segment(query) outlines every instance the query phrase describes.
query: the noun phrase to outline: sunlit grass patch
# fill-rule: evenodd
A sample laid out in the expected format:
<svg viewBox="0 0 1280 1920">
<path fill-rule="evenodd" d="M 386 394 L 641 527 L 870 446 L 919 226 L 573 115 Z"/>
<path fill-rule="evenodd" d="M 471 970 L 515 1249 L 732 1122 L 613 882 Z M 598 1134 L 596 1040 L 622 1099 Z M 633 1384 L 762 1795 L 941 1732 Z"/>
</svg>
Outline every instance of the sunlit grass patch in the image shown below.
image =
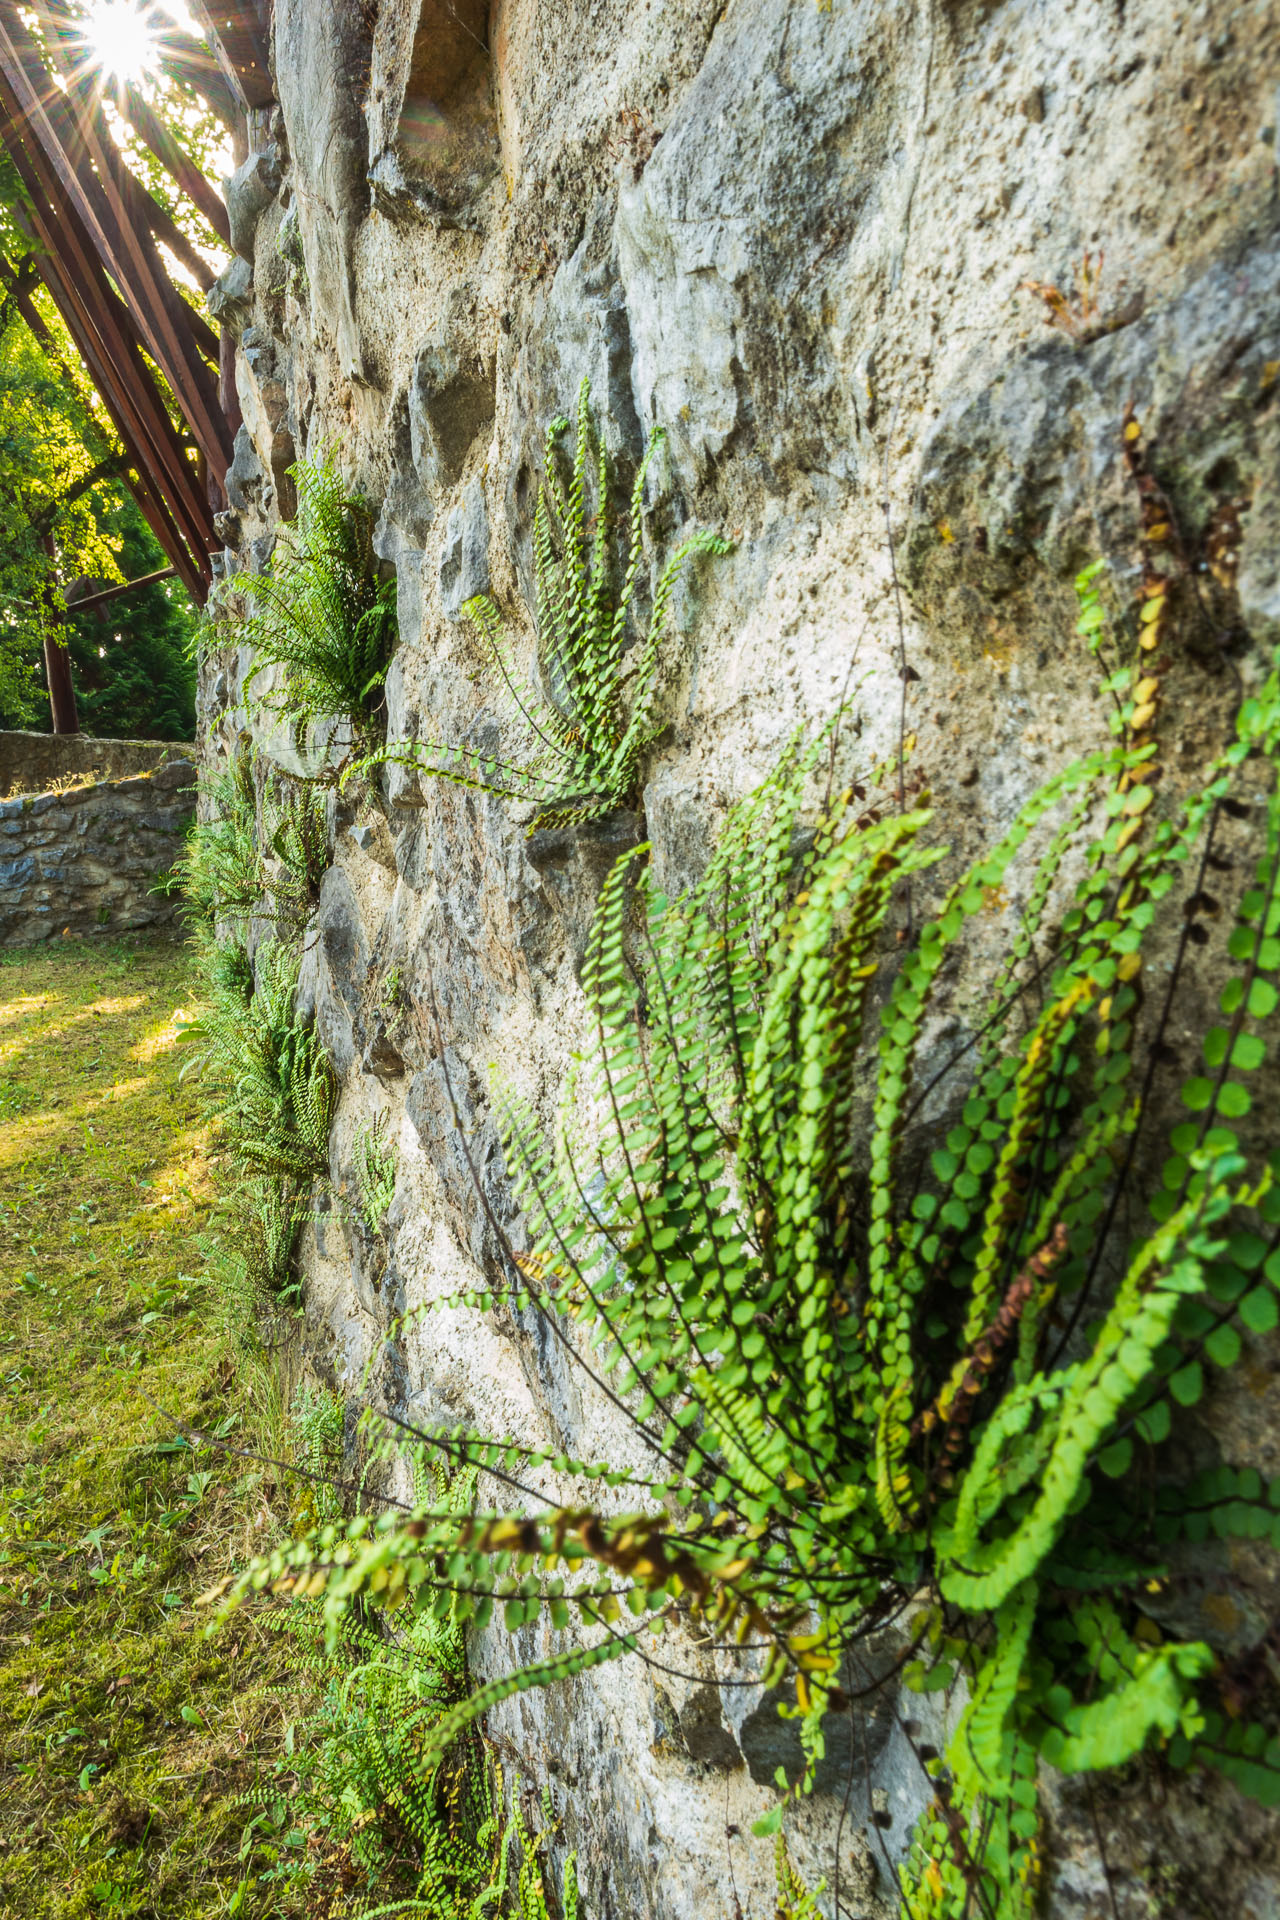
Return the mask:
<svg viewBox="0 0 1280 1920">
<path fill-rule="evenodd" d="M 108 947 L 69 942 L 0 958 L 0 1499 L 0 1912 L 66 1918 L 111 1913 L 172 1919 L 286 1911 L 267 1889 L 249 1888 L 254 1839 L 241 1798 L 279 1748 L 282 1657 L 277 1639 L 248 1619 L 211 1641 L 190 1602 L 273 1530 L 283 1497 L 270 1468 L 182 1440 L 156 1406 L 204 1430 L 255 1443 L 260 1382 L 245 1394 L 197 1238 L 209 1221 L 214 1189 L 196 1091 L 181 1079 L 171 1011 L 190 988 L 185 950 L 166 942 Z"/>
</svg>

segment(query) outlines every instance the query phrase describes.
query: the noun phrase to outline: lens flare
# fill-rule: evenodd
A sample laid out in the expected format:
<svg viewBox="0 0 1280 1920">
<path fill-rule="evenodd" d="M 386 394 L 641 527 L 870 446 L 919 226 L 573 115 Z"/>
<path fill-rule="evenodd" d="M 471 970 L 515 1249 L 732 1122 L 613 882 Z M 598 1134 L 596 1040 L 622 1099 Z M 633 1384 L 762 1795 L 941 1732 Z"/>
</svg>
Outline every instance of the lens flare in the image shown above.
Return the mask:
<svg viewBox="0 0 1280 1920">
<path fill-rule="evenodd" d="M 84 39 L 92 64 L 119 79 L 136 81 L 157 67 L 160 54 L 158 35 L 149 20 L 147 11 L 132 0 L 96 0 L 86 11 L 83 30 Z"/>
</svg>

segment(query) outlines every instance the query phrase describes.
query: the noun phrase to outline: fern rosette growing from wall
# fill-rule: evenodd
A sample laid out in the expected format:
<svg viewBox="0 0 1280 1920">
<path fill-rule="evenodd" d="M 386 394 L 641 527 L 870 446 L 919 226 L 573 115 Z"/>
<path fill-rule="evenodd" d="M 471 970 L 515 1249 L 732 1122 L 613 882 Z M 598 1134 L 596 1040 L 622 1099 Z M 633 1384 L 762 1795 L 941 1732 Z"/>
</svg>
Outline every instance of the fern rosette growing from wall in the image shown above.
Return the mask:
<svg viewBox="0 0 1280 1920">
<path fill-rule="evenodd" d="M 365 501 L 349 491 L 331 460 L 300 461 L 290 470 L 297 488 L 297 520 L 281 527 L 268 571 L 236 576 L 236 586 L 248 600 L 240 636 L 253 651 L 254 665 L 247 686 L 271 667 L 283 668 L 283 686 L 260 697 L 260 707 L 287 720 L 300 751 L 310 749 L 315 726 L 346 726 L 345 753 L 364 752 L 381 737 L 384 724 L 383 684 L 397 632 L 395 581 L 381 581 L 373 543 L 373 518 Z"/>
<path fill-rule="evenodd" d="M 732 545 L 720 534 L 702 528 L 685 537 L 660 567 L 643 638 L 631 632 L 642 577 L 647 483 L 665 435 L 655 430 L 634 479 L 622 551 L 615 556 L 606 449 L 594 441 L 586 380 L 579 392 L 575 452 L 567 485 L 562 476 L 558 442 L 570 423 L 559 417 L 548 428 L 532 538 L 536 579 L 537 681 L 521 686 L 499 610 L 487 595 L 475 596 L 464 609 L 496 664 L 525 734 L 520 758 L 460 743 L 413 741 L 384 749 L 364 764 L 392 764 L 533 807 L 529 830 L 590 822 L 634 802 L 643 777 L 644 760 L 666 723 L 659 700 L 673 596 L 683 575 L 699 554 L 727 555 Z M 594 504 L 589 498 L 594 468 Z"/>
<path fill-rule="evenodd" d="M 1280 957 L 1279 678 L 1241 705 L 1229 743 L 1184 799 L 1156 804 L 1146 682 L 1116 669 L 1114 743 L 1050 779 L 991 848 L 947 885 L 929 805 L 866 815 L 851 790 L 827 791 L 806 834 L 804 804 L 833 743 L 793 744 L 770 781 L 733 811 L 702 880 L 675 900 L 656 891 L 639 848 L 620 859 L 602 892 L 583 974 L 593 1042 L 570 1082 L 554 1139 L 516 1098 L 503 1105 L 506 1155 L 530 1231 L 527 1251 L 507 1250 L 512 1297 L 533 1303 L 652 1452 L 644 1477 L 457 1428 L 416 1435 L 529 1505 L 459 1516 L 439 1506 L 299 1542 L 258 1565 L 237 1587 L 322 1592 L 334 1629 L 356 1597 L 516 1629 L 542 1614 L 569 1639 L 547 1659 L 489 1682 L 439 1722 L 442 1746 L 508 1693 L 582 1672 L 637 1648 L 679 1614 L 726 1655 L 741 1648 L 766 1686 L 791 1685 L 810 1786 L 852 1646 L 896 1621 L 903 1645 L 882 1676 L 934 1689 L 963 1680 L 946 1754 L 919 1751 L 935 1795 L 900 1879 L 912 1917 L 1029 1914 L 1039 1877 L 1037 1767 L 1093 1773 L 1158 1745 L 1172 1764 L 1214 1766 L 1265 1799 L 1280 1799 L 1280 1744 L 1270 1727 L 1225 1712 L 1214 1651 L 1156 1618 L 1177 1532 L 1207 1511 L 1220 1532 L 1280 1538 L 1280 1488 L 1228 1470 L 1222 1492 L 1188 1499 L 1164 1450 L 1172 1420 L 1240 1350 L 1239 1328 L 1272 1328 L 1280 1273 L 1280 1188 L 1249 1083 L 1266 1059 Z M 931 1009 L 951 995 L 976 923 L 1008 883 L 1024 900 L 1018 931 L 955 1048 L 941 1060 L 924 1036 Z M 1202 993 L 1214 963 L 1223 1019 L 1202 1035 L 1205 1071 L 1188 1079 L 1154 1194 L 1146 1189 L 1168 1093 L 1165 1034 Z M 1254 875 L 1216 962 L 1205 922 L 1205 866 L 1248 819 Z M 542 1466 L 631 1495 L 633 1511 L 538 1504 L 526 1483 Z M 1265 799 L 1239 799 L 1245 766 L 1270 771 Z M 494 1297 L 473 1291 L 452 1304 L 489 1308 Z"/>
<path fill-rule="evenodd" d="M 301 954 L 288 944 L 264 940 L 252 962 L 237 942 L 213 949 L 206 971 L 204 1007 L 180 1031 L 196 1048 L 184 1072 L 198 1072 L 205 1094 L 206 1110 L 242 1182 L 252 1220 L 256 1264 L 269 1291 L 285 1295 L 295 1288 L 291 1262 L 313 1180 L 327 1176 L 329 1130 L 338 1092 L 333 1073 L 312 1023 L 296 1011 L 295 1000 Z"/>
</svg>

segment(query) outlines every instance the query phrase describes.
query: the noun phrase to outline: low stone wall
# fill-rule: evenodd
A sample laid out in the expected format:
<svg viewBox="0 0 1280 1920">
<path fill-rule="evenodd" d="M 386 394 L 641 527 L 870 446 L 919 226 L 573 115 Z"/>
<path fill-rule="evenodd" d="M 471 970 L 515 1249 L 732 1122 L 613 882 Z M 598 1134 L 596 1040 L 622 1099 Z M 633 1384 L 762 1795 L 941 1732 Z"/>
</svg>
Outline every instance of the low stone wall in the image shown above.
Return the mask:
<svg viewBox="0 0 1280 1920">
<path fill-rule="evenodd" d="M 92 775 L 101 780 L 114 780 L 155 770 L 167 761 L 190 756 L 195 751 L 189 743 L 142 740 L 101 739 L 84 734 L 56 735 L 27 731 L 0 731 L 0 797 L 18 794 L 42 794 L 64 780 Z"/>
<path fill-rule="evenodd" d="M 170 758 L 152 772 L 0 801 L 0 944 L 9 946 L 38 942 L 54 935 L 108 933 L 173 921 L 178 902 L 149 891 L 178 856 L 194 806 L 195 765 L 187 758 Z M 93 742 L 108 746 L 152 744 Z"/>
</svg>

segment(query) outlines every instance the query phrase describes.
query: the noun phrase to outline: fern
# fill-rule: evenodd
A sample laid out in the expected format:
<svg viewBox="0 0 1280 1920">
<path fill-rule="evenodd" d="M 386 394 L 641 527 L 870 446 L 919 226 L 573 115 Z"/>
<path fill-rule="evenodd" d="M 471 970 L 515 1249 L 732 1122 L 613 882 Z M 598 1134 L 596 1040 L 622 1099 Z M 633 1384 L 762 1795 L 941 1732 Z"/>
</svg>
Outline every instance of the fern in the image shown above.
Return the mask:
<svg viewBox="0 0 1280 1920">
<path fill-rule="evenodd" d="M 363 1219 L 371 1234 L 381 1234 L 395 1191 L 398 1157 L 395 1147 L 385 1138 L 386 1114 L 378 1114 L 374 1120 L 358 1127 L 353 1142 L 353 1158 L 356 1187 Z"/>
<path fill-rule="evenodd" d="M 790 746 L 776 775 L 733 813 L 703 879 L 674 901 L 659 894 L 633 850 L 604 885 L 582 972 L 593 1031 L 552 1139 L 514 1096 L 502 1099 L 504 1147 L 528 1228 L 529 1251 L 508 1256 L 509 1301 L 580 1325 L 579 1359 L 650 1448 L 652 1478 L 590 1472 L 635 1491 L 631 1511 L 575 1506 L 459 1514 L 423 1498 L 411 1518 L 302 1537 L 248 1569 L 230 1591 L 322 1594 L 331 1637 L 357 1605 L 514 1631 L 543 1615 L 569 1644 L 451 1703 L 428 1740 L 443 1753 L 497 1700 L 619 1657 L 680 1612 L 718 1647 L 751 1644 L 771 1685 L 790 1675 L 810 1785 L 847 1644 L 923 1596 L 929 1633 L 911 1681 L 933 1689 L 962 1676 L 969 1692 L 902 1884 L 910 1916 L 1030 1915 L 1039 1876 L 1036 1766 L 1096 1771 L 1158 1745 L 1176 1765 L 1216 1765 L 1260 1795 L 1280 1798 L 1280 1742 L 1265 1728 L 1229 1731 L 1207 1647 L 1145 1632 L 1142 1597 L 1152 1577 L 1172 1578 L 1166 1550 L 1180 1498 L 1146 1492 L 1177 1467 L 1149 1453 L 1241 1347 L 1236 1322 L 1265 1331 L 1280 1318 L 1280 1161 L 1244 1122 L 1280 995 L 1280 672 L 1242 705 L 1231 735 L 1186 797 L 1161 806 L 1150 770 L 1151 689 L 1124 664 L 1111 671 L 1114 742 L 1056 776 L 1023 808 L 995 847 L 942 885 L 929 803 L 880 818 L 853 787 L 821 795 L 811 835 L 795 832 L 837 739 Z M 1219 959 L 1223 1021 L 1203 1036 L 1205 1072 L 1186 1081 L 1159 1192 L 1143 1197 L 1133 1173 L 1154 1121 L 1162 1036 L 1185 990 L 1185 952 L 1210 965 L 1200 878 L 1219 814 L 1266 771 L 1253 873 Z M 967 1038 L 941 1066 L 925 1051 L 925 1022 L 977 918 L 1007 882 L 1032 902 Z M 457 1466 L 516 1482 L 545 1455 L 509 1438 L 438 1429 L 419 1438 Z M 1260 1487 L 1205 1493 L 1222 1526 L 1259 1527 Z M 1148 954 L 1181 942 L 1160 994 L 1142 994 Z M 1064 912 L 1049 914 L 1070 855 L 1077 875 Z M 918 910 L 909 926 L 896 913 L 907 880 Z"/>
<path fill-rule="evenodd" d="M 540 1828 L 525 1820 L 519 1777 L 512 1782 L 509 1810 L 502 1771 L 474 1727 L 443 1741 L 439 1731 L 470 1687 L 463 1630 L 447 1609 L 385 1624 L 378 1616 L 345 1619 L 338 1641 L 327 1640 L 321 1609 L 303 1598 L 276 1617 L 295 1643 L 298 1669 L 313 1688 L 307 1711 L 291 1730 L 287 1767 L 296 1782 L 289 1815 L 310 1842 L 304 1860 L 278 1870 L 276 1877 L 307 1883 L 314 1898 L 341 1892 L 344 1910 L 365 1917 L 419 1912 L 433 1920 L 548 1920 L 557 1911 L 567 1918 L 577 1911 L 576 1859 L 568 1855 L 552 1902 L 547 1881 L 548 1845 L 560 1829 L 548 1793 L 542 1796 Z M 333 1524 L 342 1509 L 327 1479 L 341 1468 L 344 1412 L 336 1396 L 314 1388 L 300 1390 L 293 1408 L 293 1427 L 314 1524 Z M 417 1462 L 414 1482 L 455 1516 L 468 1510 L 476 1477 L 469 1470 L 450 1478 Z M 271 1801 L 277 1790 L 268 1786 L 248 1802 Z"/>
<path fill-rule="evenodd" d="M 288 717 L 299 750 L 308 748 L 316 725 L 346 722 L 354 748 L 367 749 L 380 735 L 383 723 L 383 682 L 396 636 L 395 583 L 380 582 L 372 542 L 373 519 L 366 504 L 347 490 L 334 464 L 325 459 L 299 462 L 290 470 L 298 491 L 297 519 L 281 529 L 269 571 L 237 576 L 236 585 L 247 597 L 242 637 L 255 656 L 248 684 L 274 666 L 284 669 L 284 687 L 262 697 L 261 707 Z"/>
<path fill-rule="evenodd" d="M 488 596 L 476 596 L 463 609 L 493 658 L 525 731 L 524 748 L 513 757 L 460 743 L 415 742 L 382 749 L 361 764 L 394 764 L 534 807 L 528 831 L 594 820 L 636 800 L 646 755 L 663 728 L 658 699 L 672 596 L 681 577 L 698 554 L 727 554 L 731 544 L 717 533 L 699 529 L 682 541 L 660 569 L 643 638 L 627 645 L 644 557 L 645 495 L 649 472 L 665 436 L 655 430 L 633 483 L 624 549 L 615 562 L 609 500 L 609 473 L 603 445 L 595 442 L 590 419 L 588 382 L 579 391 L 575 454 L 567 483 L 560 469 L 558 442 L 570 423 L 561 417 L 549 426 L 533 531 L 539 686 L 519 686 L 500 613 Z M 588 501 L 590 473 L 594 472 L 595 516 Z"/>
<path fill-rule="evenodd" d="M 267 846 L 276 863 L 276 871 L 265 881 L 274 905 L 277 923 L 306 919 L 318 903 L 321 883 L 329 864 L 328 826 L 323 798 L 310 787 L 282 791 L 279 780 L 273 783 L 267 797 L 271 815 L 268 821 Z"/>
<path fill-rule="evenodd" d="M 236 1159 L 245 1167 L 270 1174 L 309 1180 L 328 1171 L 328 1132 L 337 1090 L 330 1066 L 311 1025 L 293 1012 L 300 958 L 285 945 L 269 942 L 258 949 L 251 991 L 245 996 L 230 991 L 217 993 L 205 1013 L 183 1026 L 183 1038 L 199 1044 L 185 1071 L 197 1071 L 204 1082 L 211 1112 Z"/>
<path fill-rule="evenodd" d="M 313 1028 L 293 1011 L 300 956 L 285 945 L 269 942 L 259 947 L 255 966 L 237 942 L 206 950 L 205 1006 L 193 1019 L 179 1024 L 182 1037 L 196 1048 L 183 1071 L 200 1074 L 207 1112 L 238 1173 L 248 1215 L 246 1252 L 257 1276 L 269 1293 L 284 1297 L 293 1291 L 292 1262 L 312 1180 L 327 1173 L 329 1128 L 336 1097 L 336 1082 Z"/>
<path fill-rule="evenodd" d="M 172 870 L 172 883 L 185 902 L 185 917 L 193 929 L 221 922 L 243 931 L 260 900 L 266 882 L 256 840 L 256 803 L 252 757 L 242 746 L 232 756 L 227 767 L 215 773 L 202 772 L 198 780 L 199 814 L 189 833 L 186 848 Z"/>
</svg>

